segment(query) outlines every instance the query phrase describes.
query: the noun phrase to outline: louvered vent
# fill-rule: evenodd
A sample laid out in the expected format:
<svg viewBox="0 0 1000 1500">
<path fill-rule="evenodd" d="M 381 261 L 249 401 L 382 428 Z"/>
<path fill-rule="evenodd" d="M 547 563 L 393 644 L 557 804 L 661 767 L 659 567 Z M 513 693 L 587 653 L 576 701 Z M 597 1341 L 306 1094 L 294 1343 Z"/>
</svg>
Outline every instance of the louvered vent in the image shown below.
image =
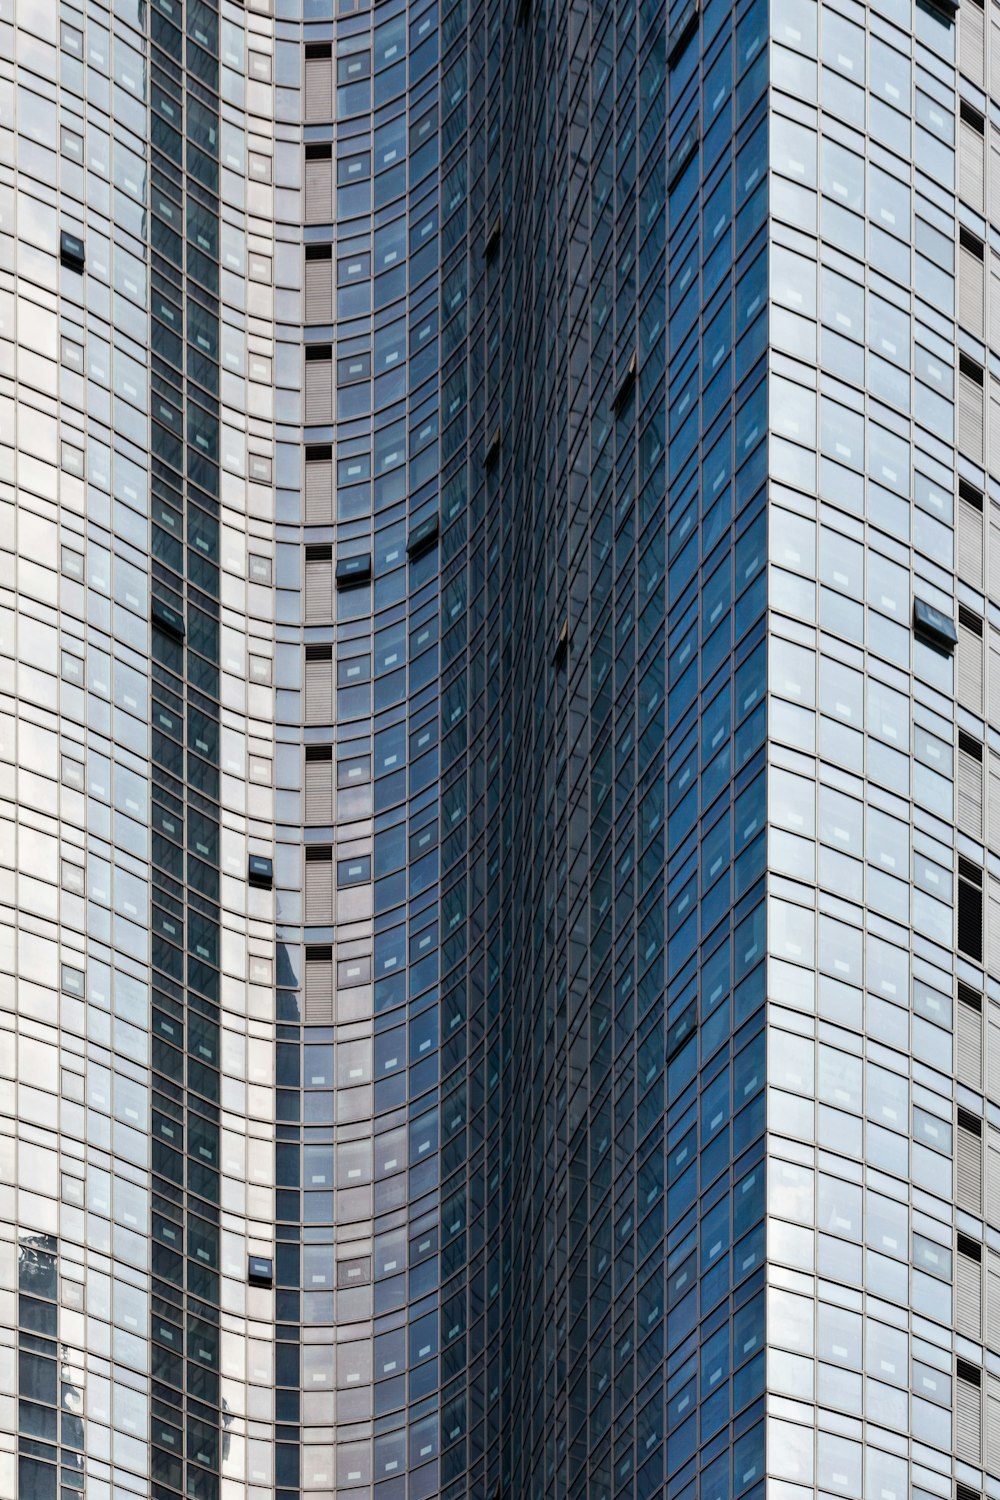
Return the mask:
<svg viewBox="0 0 1000 1500">
<path fill-rule="evenodd" d="M 985 1216 L 990 1224 L 995 1227 L 1000 1227 L 1000 1130 L 990 1126 L 986 1133 L 986 1150 L 985 1169 L 986 1189 Z"/>
<path fill-rule="evenodd" d="M 959 142 L 959 194 L 966 204 L 980 214 L 985 213 L 984 196 L 985 148 L 983 116 L 963 100 L 961 107 Z"/>
<path fill-rule="evenodd" d="M 965 329 L 981 340 L 984 336 L 984 243 L 969 231 L 962 228 L 960 232 L 959 261 L 959 320 Z"/>
<path fill-rule="evenodd" d="M 333 619 L 333 574 L 332 547 L 328 545 L 307 545 L 305 549 L 305 621 L 306 625 L 330 623 Z"/>
<path fill-rule="evenodd" d="M 311 445 L 306 448 L 305 477 L 305 524 L 311 526 L 331 525 L 333 520 L 333 468 L 332 447 L 328 445 Z"/>
<path fill-rule="evenodd" d="M 982 1089 L 982 997 L 968 985 L 960 982 L 958 988 L 958 1001 L 956 1011 L 956 1072 L 958 1081 L 977 1091 Z"/>
<path fill-rule="evenodd" d="M 979 1243 L 964 1235 L 959 1235 L 957 1242 L 955 1291 L 956 1289 L 956 1310 L 958 1331 L 978 1342 L 982 1335 L 982 1250 Z"/>
<path fill-rule="evenodd" d="M 988 633 L 987 674 L 987 712 L 991 724 L 1000 724 L 1000 662 L 1000 630 L 990 625 Z"/>
<path fill-rule="evenodd" d="M 994 1002 L 989 1002 L 985 1017 L 986 1035 L 985 1058 L 985 1089 L 994 1098 L 1000 1096 L 1000 1005 Z"/>
<path fill-rule="evenodd" d="M 981 89 L 986 87 L 985 68 L 986 37 L 985 32 L 985 9 L 977 0 L 963 0 L 958 15 L 959 63 L 961 72 Z"/>
<path fill-rule="evenodd" d="M 307 426 L 330 425 L 332 421 L 333 407 L 333 374 L 332 351 L 328 345 L 306 349 L 305 382 L 305 422 Z"/>
<path fill-rule="evenodd" d="M 331 746 L 307 746 L 305 753 L 305 822 L 312 826 L 331 826 L 333 821 L 333 754 Z"/>
<path fill-rule="evenodd" d="M 329 1026 L 333 1025 L 333 958 L 331 946 L 307 946 L 305 964 L 305 990 L 304 1019 L 306 1025 Z"/>
<path fill-rule="evenodd" d="M 1000 850 L 1000 754 L 990 751 L 989 758 L 987 797 L 987 834 L 990 845 Z"/>
<path fill-rule="evenodd" d="M 959 950 L 966 956 L 977 962 L 982 962 L 983 950 L 983 906 L 982 871 L 969 860 L 959 856 L 958 905 L 957 921 Z"/>
<path fill-rule="evenodd" d="M 305 855 L 305 921 L 308 926 L 330 926 L 333 920 L 333 870 L 332 847 L 307 847 Z"/>
<path fill-rule="evenodd" d="M 331 246 L 306 246 L 305 257 L 305 323 L 311 326 L 331 325 L 333 321 L 333 263 Z"/>
<path fill-rule="evenodd" d="M 981 717 L 983 709 L 983 620 L 965 605 L 959 605 L 957 667 L 957 695 L 961 705 Z"/>
<path fill-rule="evenodd" d="M 305 714 L 306 724 L 312 726 L 333 724 L 333 676 L 332 647 L 328 645 L 307 645 L 305 649 Z"/>
<path fill-rule="evenodd" d="M 995 473 L 1000 463 L 1000 446 L 994 448 L 990 452 L 990 442 L 1000 445 L 1000 379 L 993 374 L 985 379 L 984 392 L 986 403 L 984 437 L 987 453 L 985 467 L 991 467 Z"/>
<path fill-rule="evenodd" d="M 981 1459 L 981 1371 L 967 1361 L 959 1359 L 957 1363 L 957 1374 L 955 1399 L 956 1445 L 958 1456 L 967 1462 L 978 1465 Z"/>
<path fill-rule="evenodd" d="M 312 144 L 305 147 L 305 216 L 307 225 L 331 224 L 333 220 L 333 172 L 332 147 L 328 144 Z"/>
<path fill-rule="evenodd" d="M 982 1121 L 968 1111 L 960 1109 L 958 1115 L 956 1150 L 957 1198 L 960 1207 L 977 1216 L 982 1213 Z"/>
<path fill-rule="evenodd" d="M 992 975 L 1000 976 L 1000 879 L 992 875 L 988 877 L 986 888 L 986 952 L 985 956 L 987 968 Z"/>
<path fill-rule="evenodd" d="M 305 49 L 305 120 L 307 124 L 332 123 L 334 117 L 333 96 L 333 68 L 332 47 L 330 43 L 308 43 Z"/>
<path fill-rule="evenodd" d="M 985 1385 L 985 1422 L 984 1426 L 985 1444 L 984 1462 L 987 1468 L 992 1474 L 1000 1473 L 1000 1379 L 995 1375 L 987 1374 Z"/>
<path fill-rule="evenodd" d="M 987 1320 L 986 1341 L 995 1349 L 1000 1341 L 1000 1253 L 994 1250 L 988 1250 L 986 1270 L 986 1316 Z"/>
<path fill-rule="evenodd" d="M 959 481 L 957 557 L 959 576 L 978 590 L 983 589 L 983 494 L 965 481 Z"/>
<path fill-rule="evenodd" d="M 988 341 L 994 349 L 1000 347 L 1000 257 L 991 254 L 989 261 L 988 292 Z"/>
<path fill-rule="evenodd" d="M 983 748 L 972 736 L 960 731 L 957 770 L 957 818 L 960 829 L 971 837 L 982 839 L 983 771 Z"/>
<path fill-rule="evenodd" d="M 984 376 L 982 368 L 967 356 L 961 354 L 959 364 L 958 401 L 958 442 L 960 450 L 978 465 L 983 465 L 984 408 Z"/>
</svg>

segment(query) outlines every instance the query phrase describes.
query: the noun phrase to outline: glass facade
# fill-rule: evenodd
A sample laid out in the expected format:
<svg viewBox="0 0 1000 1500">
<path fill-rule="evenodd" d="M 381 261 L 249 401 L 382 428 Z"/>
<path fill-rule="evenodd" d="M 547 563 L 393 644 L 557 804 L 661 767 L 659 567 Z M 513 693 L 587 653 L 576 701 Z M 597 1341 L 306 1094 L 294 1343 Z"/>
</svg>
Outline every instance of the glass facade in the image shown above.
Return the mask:
<svg viewBox="0 0 1000 1500">
<path fill-rule="evenodd" d="M 1000 1495 L 1000 8 L 991 0 L 670 0 L 0 0 L 0 1500 L 811 1500 L 971 1500 Z"/>
<path fill-rule="evenodd" d="M 982 1449 L 989 1381 L 981 1279 L 991 1254 L 980 1194 L 973 1217 L 962 1162 L 963 1120 L 991 1110 L 962 1058 L 962 993 L 973 986 L 981 1017 L 987 980 L 966 962 L 961 872 L 967 860 L 983 868 L 982 830 L 975 854 L 963 831 L 961 749 L 966 737 L 964 603 L 973 580 L 953 542 L 970 468 L 962 384 L 967 333 L 956 325 L 955 266 L 967 210 L 955 196 L 966 144 L 957 140 L 956 16 L 925 4 L 846 7 L 780 4 L 772 11 L 768 730 L 768 1466 L 780 1494 L 975 1496 L 995 1489 L 998 1455 Z M 976 481 L 981 529 L 985 481 L 981 437 Z M 958 15 L 959 34 L 977 8 L 972 3 Z"/>
</svg>

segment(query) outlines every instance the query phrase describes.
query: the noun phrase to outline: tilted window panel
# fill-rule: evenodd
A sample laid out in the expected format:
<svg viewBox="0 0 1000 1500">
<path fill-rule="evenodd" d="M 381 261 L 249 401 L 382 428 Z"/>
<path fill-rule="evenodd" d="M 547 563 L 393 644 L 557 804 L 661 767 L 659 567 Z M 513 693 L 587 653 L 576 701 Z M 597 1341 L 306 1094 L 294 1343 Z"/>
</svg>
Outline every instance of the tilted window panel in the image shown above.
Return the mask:
<svg viewBox="0 0 1000 1500">
<path fill-rule="evenodd" d="M 349 589 L 368 583 L 371 577 L 371 553 L 356 553 L 339 556 L 336 563 L 335 578 L 338 591 Z"/>
</svg>

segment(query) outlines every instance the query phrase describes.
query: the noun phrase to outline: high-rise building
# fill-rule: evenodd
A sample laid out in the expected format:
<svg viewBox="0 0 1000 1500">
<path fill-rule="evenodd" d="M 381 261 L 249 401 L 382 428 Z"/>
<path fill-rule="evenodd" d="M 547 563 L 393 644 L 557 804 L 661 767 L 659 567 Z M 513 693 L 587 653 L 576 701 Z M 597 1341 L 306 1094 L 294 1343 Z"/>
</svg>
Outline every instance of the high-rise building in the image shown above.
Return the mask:
<svg viewBox="0 0 1000 1500">
<path fill-rule="evenodd" d="M 1000 1496 L 1000 7 L 995 0 L 671 0 L 0 0 L 0 1500 L 977 1500 Z"/>
</svg>

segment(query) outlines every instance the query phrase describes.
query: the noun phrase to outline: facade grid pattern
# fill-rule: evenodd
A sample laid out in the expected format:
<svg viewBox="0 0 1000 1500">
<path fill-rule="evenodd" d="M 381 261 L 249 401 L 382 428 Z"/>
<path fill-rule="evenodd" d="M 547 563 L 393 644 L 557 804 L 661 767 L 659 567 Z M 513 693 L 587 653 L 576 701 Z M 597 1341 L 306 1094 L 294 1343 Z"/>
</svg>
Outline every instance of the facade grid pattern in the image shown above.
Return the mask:
<svg viewBox="0 0 1000 1500">
<path fill-rule="evenodd" d="M 1000 1493 L 1000 6 L 940 0 L 616 0 L 0 0 L 0 1500 L 333 1500 L 563 1500 L 965 1500 Z"/>
</svg>

